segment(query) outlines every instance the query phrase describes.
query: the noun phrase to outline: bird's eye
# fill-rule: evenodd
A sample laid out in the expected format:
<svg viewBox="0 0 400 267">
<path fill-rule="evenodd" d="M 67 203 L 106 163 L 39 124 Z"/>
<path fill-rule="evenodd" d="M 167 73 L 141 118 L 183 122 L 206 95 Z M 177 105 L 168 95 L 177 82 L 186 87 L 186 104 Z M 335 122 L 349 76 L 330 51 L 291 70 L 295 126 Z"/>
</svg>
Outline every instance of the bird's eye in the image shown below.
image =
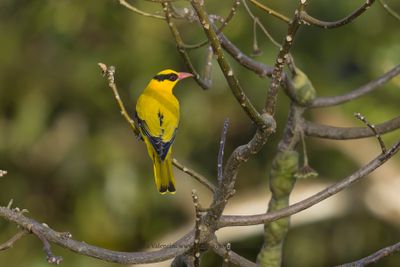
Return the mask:
<svg viewBox="0 0 400 267">
<path fill-rule="evenodd" d="M 178 75 L 173 73 L 174 74 L 170 74 L 168 78 L 170 81 L 176 81 L 178 79 Z"/>
</svg>

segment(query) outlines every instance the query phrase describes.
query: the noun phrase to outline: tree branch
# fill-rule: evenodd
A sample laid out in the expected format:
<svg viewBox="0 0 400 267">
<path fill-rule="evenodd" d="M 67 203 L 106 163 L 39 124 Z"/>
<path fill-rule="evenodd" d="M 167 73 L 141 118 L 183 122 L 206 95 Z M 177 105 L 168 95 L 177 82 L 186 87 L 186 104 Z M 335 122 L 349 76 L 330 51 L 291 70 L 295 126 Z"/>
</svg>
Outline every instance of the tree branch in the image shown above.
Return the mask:
<svg viewBox="0 0 400 267">
<path fill-rule="evenodd" d="M 141 10 L 128 3 L 127 1 L 123 0 L 119 0 L 119 4 L 125 7 L 131 11 L 143 16 L 148 17 L 165 20 L 165 18 L 166 17 L 155 14 L 148 13 Z"/>
<path fill-rule="evenodd" d="M 382 139 L 380 134 L 376 129 L 375 125 L 371 124 L 361 113 L 354 113 L 354 116 L 365 124 L 367 125 L 367 126 L 373 133 L 377 139 L 381 148 L 382 153 L 385 153 L 387 149 L 386 148 L 385 144 Z"/>
<path fill-rule="evenodd" d="M 338 140 L 355 139 L 370 137 L 375 135 L 369 128 L 365 127 L 350 127 L 352 128 L 337 127 L 319 124 L 308 121 L 303 121 L 302 125 L 304 133 L 308 136 Z M 384 134 L 396 130 L 400 128 L 400 115 L 386 122 L 379 124 L 375 125 L 376 131 L 380 134 Z"/>
<path fill-rule="evenodd" d="M 2 244 L 0 244 L 0 251 L 6 250 L 13 247 L 14 244 L 20 239 L 25 236 L 28 232 L 25 230 L 20 230 L 12 237 L 8 240 Z"/>
<path fill-rule="evenodd" d="M 286 16 L 264 5 L 255 0 L 249 0 L 249 1 L 260 9 L 273 16 L 274 16 L 279 19 L 285 22 L 286 23 L 290 23 L 290 19 Z"/>
<path fill-rule="evenodd" d="M 215 186 L 206 178 L 200 174 L 191 169 L 186 167 L 178 161 L 178 160 L 174 158 L 172 161 L 174 166 L 183 172 L 191 176 L 196 180 L 209 189 L 210 191 L 215 192 Z"/>
<path fill-rule="evenodd" d="M 396 252 L 400 252 L 400 242 L 390 246 L 389 246 L 379 250 L 371 255 L 354 262 L 349 263 L 337 266 L 338 267 L 362 267 L 378 261 L 385 257 L 386 257 Z"/>
<path fill-rule="evenodd" d="M 226 139 L 227 132 L 229 124 L 229 118 L 225 119 L 222 131 L 219 145 L 219 150 L 217 162 L 217 174 L 219 184 L 221 181 L 222 183 L 223 173 L 223 161 L 224 151 Z"/>
<path fill-rule="evenodd" d="M 383 164 L 397 153 L 400 149 L 400 141 L 399 141 L 394 145 L 385 153 L 380 155 L 352 174 L 339 182 L 327 188 L 312 196 L 281 210 L 274 212 L 255 215 L 243 216 L 222 216 L 220 220 L 219 228 L 230 226 L 239 226 L 254 225 L 276 220 L 285 217 L 295 214 L 312 206 L 319 203 L 324 200 L 348 187 L 370 173 Z"/>
<path fill-rule="evenodd" d="M 392 16 L 398 20 L 400 20 L 400 15 L 396 12 L 383 0 L 379 0 L 379 2 L 388 13 Z"/>
<path fill-rule="evenodd" d="M 182 254 L 191 248 L 193 243 L 194 237 L 193 231 L 189 232 L 179 240 L 167 248 L 149 252 L 118 252 L 90 245 L 84 242 L 80 242 L 72 239 L 64 233 L 57 232 L 45 225 L 25 216 L 19 212 L 0 206 L 0 216 L 7 221 L 17 224 L 22 229 L 29 231 L 40 238 L 41 237 L 52 243 L 56 244 L 62 247 L 67 248 L 79 254 L 88 256 L 110 262 L 124 264 L 129 264 L 150 263 L 163 261 L 177 256 Z"/>
<path fill-rule="evenodd" d="M 328 22 L 317 19 L 311 16 L 304 11 L 300 12 L 300 14 L 301 20 L 309 24 L 323 28 L 328 29 L 336 28 L 342 26 L 343 26 L 351 22 L 365 12 L 375 1 L 376 0 L 366 0 L 363 5 L 353 12 L 344 18 L 340 20 L 332 22 Z"/>
<path fill-rule="evenodd" d="M 374 90 L 379 88 L 387 82 L 393 78 L 400 74 L 400 65 L 397 65 L 389 71 L 384 74 L 376 79 L 350 92 L 343 95 L 330 97 L 317 97 L 314 101 L 310 107 L 314 108 L 321 107 L 326 107 L 341 104 L 352 100 L 362 96 Z"/>
</svg>

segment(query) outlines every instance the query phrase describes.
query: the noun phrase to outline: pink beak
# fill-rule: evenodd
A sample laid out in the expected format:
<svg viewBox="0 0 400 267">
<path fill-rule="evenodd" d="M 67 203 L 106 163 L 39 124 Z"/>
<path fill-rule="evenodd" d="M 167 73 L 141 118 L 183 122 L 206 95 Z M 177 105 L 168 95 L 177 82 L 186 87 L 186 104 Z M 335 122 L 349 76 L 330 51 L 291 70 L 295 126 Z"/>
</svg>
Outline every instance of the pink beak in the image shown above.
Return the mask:
<svg viewBox="0 0 400 267">
<path fill-rule="evenodd" d="M 195 76 L 193 74 L 184 72 L 179 72 L 178 75 L 178 80 L 182 80 L 187 78 Z"/>
</svg>

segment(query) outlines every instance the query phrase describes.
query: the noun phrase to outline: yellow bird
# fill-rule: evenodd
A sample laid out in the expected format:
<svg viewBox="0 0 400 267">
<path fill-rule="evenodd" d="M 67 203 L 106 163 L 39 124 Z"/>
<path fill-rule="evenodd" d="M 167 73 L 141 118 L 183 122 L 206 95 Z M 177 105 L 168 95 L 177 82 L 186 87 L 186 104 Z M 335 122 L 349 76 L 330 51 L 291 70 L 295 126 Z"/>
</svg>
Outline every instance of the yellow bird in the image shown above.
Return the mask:
<svg viewBox="0 0 400 267">
<path fill-rule="evenodd" d="M 174 141 L 179 123 L 180 113 L 179 102 L 173 94 L 173 89 L 177 82 L 186 78 L 194 76 L 192 74 L 183 72 L 178 72 L 168 69 L 162 71 L 155 75 L 139 97 L 136 106 L 135 118 L 140 130 L 141 135 L 144 140 L 149 155 L 153 162 L 153 167 L 156 186 L 161 194 L 168 192 L 175 193 L 175 183 L 172 168 L 172 145 Z"/>
</svg>

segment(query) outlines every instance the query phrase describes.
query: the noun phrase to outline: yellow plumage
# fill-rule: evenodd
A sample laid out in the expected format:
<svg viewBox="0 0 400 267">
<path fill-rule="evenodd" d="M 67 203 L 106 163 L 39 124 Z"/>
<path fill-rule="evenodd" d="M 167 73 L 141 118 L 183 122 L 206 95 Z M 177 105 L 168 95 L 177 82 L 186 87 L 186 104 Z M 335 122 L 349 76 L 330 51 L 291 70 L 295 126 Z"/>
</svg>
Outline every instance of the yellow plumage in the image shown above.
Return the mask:
<svg viewBox="0 0 400 267">
<path fill-rule="evenodd" d="M 180 113 L 179 110 L 179 102 L 174 95 L 172 91 L 177 82 L 185 78 L 193 76 L 192 74 L 182 72 L 178 72 L 168 69 L 160 72 L 152 79 L 139 97 L 136 106 L 136 111 L 135 118 L 140 129 L 141 135 L 144 140 L 149 155 L 153 162 L 153 168 L 156 186 L 161 194 L 167 193 L 165 192 L 175 193 L 175 183 L 172 168 L 172 145 L 174 141 L 179 122 Z"/>
</svg>

